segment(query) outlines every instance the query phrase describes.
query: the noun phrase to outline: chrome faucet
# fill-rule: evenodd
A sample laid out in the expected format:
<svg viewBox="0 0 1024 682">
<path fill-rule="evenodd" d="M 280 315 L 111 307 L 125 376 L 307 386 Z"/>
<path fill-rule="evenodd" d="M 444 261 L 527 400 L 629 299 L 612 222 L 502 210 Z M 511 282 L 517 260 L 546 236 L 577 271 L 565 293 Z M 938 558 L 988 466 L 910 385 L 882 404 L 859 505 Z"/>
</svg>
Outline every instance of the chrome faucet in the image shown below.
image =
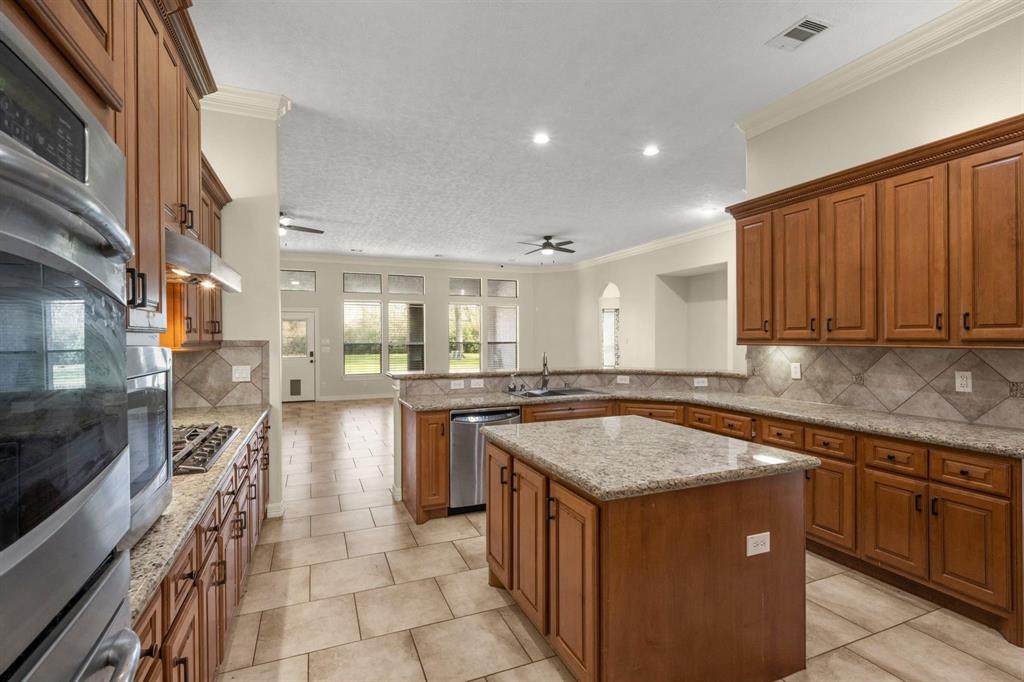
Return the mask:
<svg viewBox="0 0 1024 682">
<path fill-rule="evenodd" d="M 548 368 L 548 361 L 546 352 L 544 352 L 542 362 L 541 384 L 540 388 L 547 390 L 550 378 L 550 372 Z"/>
</svg>

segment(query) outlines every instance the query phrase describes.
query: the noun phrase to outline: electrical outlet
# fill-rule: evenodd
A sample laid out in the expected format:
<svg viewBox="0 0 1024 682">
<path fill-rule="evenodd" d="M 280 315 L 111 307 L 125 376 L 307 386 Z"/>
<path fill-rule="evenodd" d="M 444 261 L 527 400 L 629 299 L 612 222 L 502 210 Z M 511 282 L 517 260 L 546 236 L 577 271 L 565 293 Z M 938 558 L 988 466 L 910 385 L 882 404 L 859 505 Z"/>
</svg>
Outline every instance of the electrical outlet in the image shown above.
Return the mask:
<svg viewBox="0 0 1024 682">
<path fill-rule="evenodd" d="M 955 388 L 956 392 L 973 392 L 972 379 L 972 373 L 969 371 L 955 371 Z"/>
<path fill-rule="evenodd" d="M 247 382 L 250 380 L 251 372 L 251 365 L 232 365 L 232 382 Z"/>
<path fill-rule="evenodd" d="M 484 379 L 472 379 L 470 384 L 471 388 L 484 388 L 485 384 Z"/>
<path fill-rule="evenodd" d="M 746 556 L 753 556 L 770 552 L 770 532 L 757 533 L 746 537 Z"/>
<path fill-rule="evenodd" d="M 630 384 L 630 377 L 627 375 L 616 375 L 616 384 Z"/>
<path fill-rule="evenodd" d="M 791 373 L 791 378 L 794 380 L 801 380 L 802 376 L 801 364 L 797 362 L 793 363 L 790 363 Z"/>
<path fill-rule="evenodd" d="M 693 380 L 694 387 L 708 387 L 708 377 L 695 377 Z"/>
<path fill-rule="evenodd" d="M 450 383 L 450 389 L 452 390 L 465 389 L 465 380 L 451 380 Z"/>
</svg>

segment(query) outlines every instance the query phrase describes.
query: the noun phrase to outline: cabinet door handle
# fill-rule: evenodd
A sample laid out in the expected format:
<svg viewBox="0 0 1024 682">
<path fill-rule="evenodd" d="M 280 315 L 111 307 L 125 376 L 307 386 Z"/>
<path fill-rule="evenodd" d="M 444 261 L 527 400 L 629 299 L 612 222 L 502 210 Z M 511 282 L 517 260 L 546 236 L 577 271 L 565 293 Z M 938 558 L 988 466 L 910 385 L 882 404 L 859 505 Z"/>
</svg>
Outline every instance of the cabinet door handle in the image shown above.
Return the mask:
<svg viewBox="0 0 1024 682">
<path fill-rule="evenodd" d="M 128 279 L 130 293 L 126 304 L 129 308 L 135 308 L 138 304 L 136 278 L 137 270 L 130 267 L 125 269 Z"/>
<path fill-rule="evenodd" d="M 196 570 L 192 570 L 187 572 L 180 575 L 178 580 L 185 581 L 194 581 L 196 578 Z"/>
<path fill-rule="evenodd" d="M 764 319 L 762 327 L 764 332 L 767 333 L 769 330 L 769 321 Z"/>
<path fill-rule="evenodd" d="M 177 657 L 173 659 L 173 667 L 179 667 L 179 666 L 183 668 L 183 682 L 190 682 L 189 667 L 189 659 L 186 657 Z"/>
<path fill-rule="evenodd" d="M 555 503 L 555 498 L 550 496 L 547 498 L 548 508 L 548 520 L 555 520 L 555 513 L 553 505 L 554 501 Z"/>
<path fill-rule="evenodd" d="M 805 479 L 807 480 L 811 480 L 811 474 L 810 470 L 805 470 Z"/>
<path fill-rule="evenodd" d="M 188 230 L 195 231 L 194 222 L 194 211 L 190 208 L 186 210 L 186 220 L 185 225 Z"/>
<path fill-rule="evenodd" d="M 833 330 L 833 320 L 830 316 L 826 321 L 826 328 L 827 332 L 832 332 Z"/>
<path fill-rule="evenodd" d="M 193 321 L 191 316 L 185 316 L 186 329 L 186 333 L 193 333 Z"/>
<path fill-rule="evenodd" d="M 829 448 L 832 446 L 831 445 L 830 441 L 822 441 L 821 443 L 821 447 L 825 448 Z"/>
<path fill-rule="evenodd" d="M 963 312 L 963 326 L 964 330 L 970 330 L 970 312 Z"/>
<path fill-rule="evenodd" d="M 895 462 L 896 458 L 895 454 L 891 453 L 890 453 L 886 455 L 887 460 L 892 461 L 890 462 Z"/>
<path fill-rule="evenodd" d="M 214 583 L 215 586 L 221 586 L 226 585 L 227 581 L 226 560 L 220 560 L 216 562 L 217 567 L 218 566 L 221 578 Z"/>
<path fill-rule="evenodd" d="M 518 489 L 515 485 L 516 478 L 520 475 L 516 472 L 512 472 L 511 482 L 512 480 L 511 488 L 512 492 L 516 492 L 519 490 Z"/>
<path fill-rule="evenodd" d="M 922 498 L 922 494 L 918 493 L 920 494 L 915 494 L 915 510 L 918 512 L 922 511 L 922 505 L 921 507 Z"/>
<path fill-rule="evenodd" d="M 816 331 L 815 327 L 816 325 L 816 318 L 812 317 L 811 319 L 810 317 L 810 330 L 812 333 Z"/>
<path fill-rule="evenodd" d="M 140 298 L 138 302 L 139 307 L 147 304 L 148 300 L 147 285 L 147 274 L 140 271 L 138 274 L 139 282 L 141 290 Z"/>
<path fill-rule="evenodd" d="M 970 471 L 966 469 L 962 469 L 958 471 L 961 476 L 970 477 Z"/>
<path fill-rule="evenodd" d="M 159 658 L 160 652 L 160 647 L 158 643 L 154 643 L 147 648 L 140 650 L 140 658 Z"/>
<path fill-rule="evenodd" d="M 937 330 L 942 330 L 942 318 L 943 314 L 940 312 L 941 313 L 936 313 L 936 319 L 935 326 Z"/>
<path fill-rule="evenodd" d="M 503 465 L 499 469 L 499 481 L 500 485 L 506 485 L 508 482 L 505 477 L 506 472 L 508 467 Z"/>
<path fill-rule="evenodd" d="M 257 486 L 255 483 L 251 483 L 248 486 L 251 494 L 249 498 L 250 501 L 255 501 L 257 498 L 256 490 Z"/>
<path fill-rule="evenodd" d="M 931 497 L 931 512 L 933 516 L 939 516 L 939 512 L 938 507 L 939 497 Z"/>
</svg>

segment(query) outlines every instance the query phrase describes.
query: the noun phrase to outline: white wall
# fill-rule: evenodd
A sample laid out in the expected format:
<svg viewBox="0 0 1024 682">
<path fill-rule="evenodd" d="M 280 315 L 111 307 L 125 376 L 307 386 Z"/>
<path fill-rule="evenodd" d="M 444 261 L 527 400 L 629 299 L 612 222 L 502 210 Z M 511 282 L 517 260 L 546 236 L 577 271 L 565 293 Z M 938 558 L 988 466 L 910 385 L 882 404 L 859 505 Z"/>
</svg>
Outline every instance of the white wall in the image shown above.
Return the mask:
<svg viewBox="0 0 1024 682">
<path fill-rule="evenodd" d="M 271 440 L 270 501 L 272 512 L 281 505 L 281 479 L 280 302 L 278 294 L 279 247 L 278 230 L 278 168 L 277 121 L 210 111 L 202 111 L 202 146 L 205 154 L 233 199 L 225 208 L 222 215 L 222 257 L 242 274 L 242 292 L 238 294 L 224 293 L 223 298 L 223 325 L 225 340 L 269 340 L 269 400 L 271 407 Z"/>
<path fill-rule="evenodd" d="M 951 48 L 908 67 L 885 78 L 747 140 L 747 191 L 751 198 L 882 157 L 1024 112 L 1024 16 L 1007 22 Z"/>
<path fill-rule="evenodd" d="M 687 356 L 687 328 L 688 324 L 687 279 L 682 276 L 664 274 L 655 276 L 654 288 L 655 306 L 654 314 L 655 320 L 655 366 L 662 368 L 674 368 L 689 367 Z"/>
<path fill-rule="evenodd" d="M 537 327 L 533 272 L 493 266 L 347 258 L 307 257 L 285 254 L 281 263 L 281 269 L 310 270 L 317 272 L 317 288 L 316 292 L 282 291 L 280 297 L 283 308 L 317 309 L 319 317 L 319 360 L 317 364 L 318 399 L 350 399 L 372 397 L 391 397 L 393 382 L 382 375 L 364 376 L 345 376 L 343 370 L 342 304 L 345 299 L 414 302 L 423 302 L 425 315 L 425 372 L 448 372 L 448 306 L 449 302 L 481 304 L 485 316 L 488 304 L 504 305 L 517 304 L 519 308 L 519 365 L 524 368 L 539 368 L 542 349 L 537 348 L 533 332 Z M 377 294 L 342 294 L 343 272 L 381 273 L 386 291 L 387 274 L 419 275 L 425 277 L 425 296 Z M 518 299 L 456 296 L 448 296 L 448 276 L 481 278 L 486 295 L 486 278 L 518 280 Z"/>
<path fill-rule="evenodd" d="M 733 308 L 729 306 L 728 297 L 729 284 L 726 267 L 715 271 L 684 278 L 685 283 L 686 317 L 685 342 L 687 367 L 716 369 L 728 366 L 728 354 L 730 350 L 729 320 L 734 318 Z M 733 368 L 744 369 L 745 365 L 737 357 Z"/>
</svg>

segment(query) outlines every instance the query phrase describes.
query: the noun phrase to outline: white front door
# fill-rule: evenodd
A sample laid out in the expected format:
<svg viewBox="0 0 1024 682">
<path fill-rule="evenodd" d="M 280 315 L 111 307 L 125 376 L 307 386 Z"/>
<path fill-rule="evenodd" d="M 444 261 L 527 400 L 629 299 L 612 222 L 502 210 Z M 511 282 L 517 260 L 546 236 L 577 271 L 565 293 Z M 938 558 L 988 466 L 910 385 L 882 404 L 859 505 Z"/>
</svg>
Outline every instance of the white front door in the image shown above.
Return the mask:
<svg viewBox="0 0 1024 682">
<path fill-rule="evenodd" d="M 311 312 L 295 312 L 283 311 L 282 316 L 282 398 L 283 402 L 298 401 L 315 401 L 316 360 L 315 355 L 315 314 Z"/>
</svg>

